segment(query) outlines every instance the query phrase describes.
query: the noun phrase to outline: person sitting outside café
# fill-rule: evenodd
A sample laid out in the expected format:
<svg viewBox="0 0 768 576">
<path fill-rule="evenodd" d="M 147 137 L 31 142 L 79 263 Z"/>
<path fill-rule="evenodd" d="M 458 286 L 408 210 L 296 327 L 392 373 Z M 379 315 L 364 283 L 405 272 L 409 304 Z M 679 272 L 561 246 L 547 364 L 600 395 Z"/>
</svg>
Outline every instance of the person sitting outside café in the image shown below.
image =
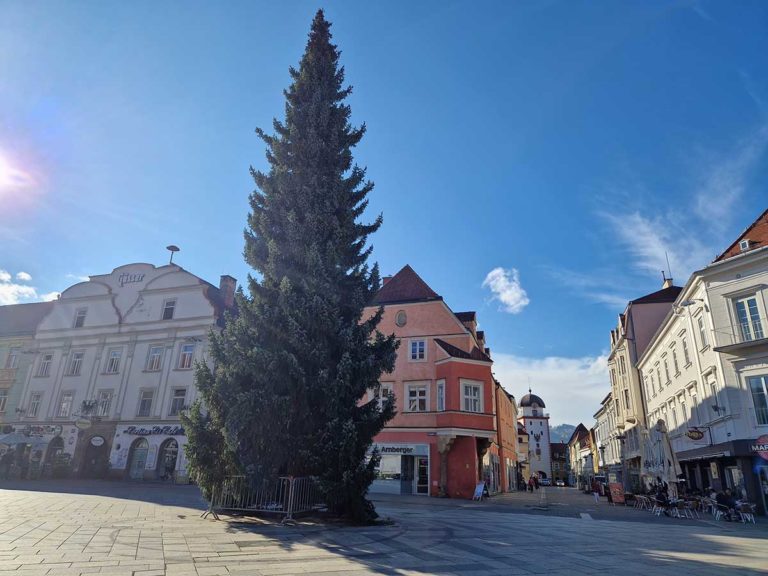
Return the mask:
<svg viewBox="0 0 768 576">
<path fill-rule="evenodd" d="M 716 499 L 716 503 L 721 506 L 727 508 L 727 514 L 725 514 L 725 519 L 729 521 L 733 520 L 735 517 L 735 512 L 736 504 L 735 500 L 732 495 L 730 489 L 726 489 L 725 492 L 721 492 L 717 494 Z"/>
</svg>

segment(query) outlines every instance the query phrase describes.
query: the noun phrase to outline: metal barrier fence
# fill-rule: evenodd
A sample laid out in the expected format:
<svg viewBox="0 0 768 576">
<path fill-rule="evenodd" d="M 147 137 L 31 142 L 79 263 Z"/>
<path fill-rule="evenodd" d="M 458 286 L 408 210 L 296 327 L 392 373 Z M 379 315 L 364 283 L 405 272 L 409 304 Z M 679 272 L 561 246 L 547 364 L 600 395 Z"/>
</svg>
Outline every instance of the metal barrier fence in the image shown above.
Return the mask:
<svg viewBox="0 0 768 576">
<path fill-rule="evenodd" d="M 261 486 L 254 485 L 244 476 L 233 476 L 225 479 L 223 483 L 213 490 L 209 508 L 202 517 L 212 514 L 218 520 L 218 512 L 265 513 L 283 515 L 283 522 L 292 521 L 295 515 L 304 514 L 322 508 L 319 489 L 315 480 L 309 477 L 281 477 L 274 481 L 265 483 Z"/>
</svg>

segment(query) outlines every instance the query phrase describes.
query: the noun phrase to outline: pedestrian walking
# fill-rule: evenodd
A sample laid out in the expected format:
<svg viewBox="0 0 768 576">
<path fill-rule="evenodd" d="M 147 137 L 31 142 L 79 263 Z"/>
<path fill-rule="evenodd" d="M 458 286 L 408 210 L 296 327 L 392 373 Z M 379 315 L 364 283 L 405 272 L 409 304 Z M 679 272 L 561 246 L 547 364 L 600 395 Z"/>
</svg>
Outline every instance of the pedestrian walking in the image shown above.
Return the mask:
<svg viewBox="0 0 768 576">
<path fill-rule="evenodd" d="M 596 479 L 592 479 L 592 492 L 596 503 L 599 503 L 600 495 L 600 487 L 599 483 Z"/>
</svg>

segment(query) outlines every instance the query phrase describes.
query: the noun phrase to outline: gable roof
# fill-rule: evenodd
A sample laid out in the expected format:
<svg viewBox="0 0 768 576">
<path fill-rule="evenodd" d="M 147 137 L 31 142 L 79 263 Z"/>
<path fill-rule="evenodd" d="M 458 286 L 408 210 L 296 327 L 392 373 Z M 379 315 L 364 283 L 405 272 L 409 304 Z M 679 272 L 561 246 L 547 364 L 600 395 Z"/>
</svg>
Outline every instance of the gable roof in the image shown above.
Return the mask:
<svg viewBox="0 0 768 576">
<path fill-rule="evenodd" d="M 746 228 L 738 238 L 721 254 L 715 258 L 714 262 L 718 262 L 758 248 L 768 246 L 768 209 L 766 209 L 750 226 Z M 750 240 L 750 248 L 745 251 L 740 250 L 739 243 L 743 240 Z"/>
<path fill-rule="evenodd" d="M 464 312 L 458 312 L 454 313 L 458 320 L 463 323 L 468 322 L 476 321 L 476 311 L 466 311 Z"/>
<path fill-rule="evenodd" d="M 409 302 L 430 301 L 438 301 L 443 299 L 427 285 L 409 265 L 405 265 L 401 270 L 382 286 L 374 296 L 371 303 L 377 305 Z"/>
<path fill-rule="evenodd" d="M 662 289 L 644 296 L 640 298 L 630 301 L 631 304 L 666 303 L 669 302 L 674 302 L 682 290 L 682 287 L 674 286 L 670 286 L 670 287 Z"/>
<path fill-rule="evenodd" d="M 38 303 L 31 303 L 0 306 L 0 336 L 8 336 L 29 335 L 33 334 L 43 317 L 50 311 L 53 306 L 54 302 L 40 302 Z"/>
<path fill-rule="evenodd" d="M 435 341 L 449 356 L 462 359 L 482 361 L 487 362 L 492 362 L 490 357 L 476 347 L 472 347 L 472 352 L 468 353 L 440 339 L 435 338 Z"/>
<path fill-rule="evenodd" d="M 589 433 L 585 426 L 581 423 L 576 426 L 568 442 L 569 446 L 576 438 L 582 438 L 585 436 L 589 436 Z"/>
</svg>

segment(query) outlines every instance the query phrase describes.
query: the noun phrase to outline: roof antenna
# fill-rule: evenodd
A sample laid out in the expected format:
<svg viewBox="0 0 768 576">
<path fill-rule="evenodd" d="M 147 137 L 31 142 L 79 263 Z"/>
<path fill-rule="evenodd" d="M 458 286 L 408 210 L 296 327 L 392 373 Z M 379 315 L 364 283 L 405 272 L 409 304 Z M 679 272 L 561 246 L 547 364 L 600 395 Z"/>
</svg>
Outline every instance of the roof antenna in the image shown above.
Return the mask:
<svg viewBox="0 0 768 576">
<path fill-rule="evenodd" d="M 174 245 L 170 245 L 165 248 L 170 252 L 170 257 L 169 264 L 172 264 L 173 260 L 174 253 L 179 252 L 180 250 L 179 246 Z"/>
<path fill-rule="evenodd" d="M 674 278 L 673 277 L 671 272 L 671 268 L 669 260 L 667 251 L 665 249 L 665 257 L 667 265 L 667 271 L 670 279 Z"/>
<path fill-rule="evenodd" d="M 529 394 L 531 394 L 532 393 L 531 389 L 530 380 L 530 376 L 528 376 L 527 379 L 528 379 L 529 389 Z"/>
</svg>

